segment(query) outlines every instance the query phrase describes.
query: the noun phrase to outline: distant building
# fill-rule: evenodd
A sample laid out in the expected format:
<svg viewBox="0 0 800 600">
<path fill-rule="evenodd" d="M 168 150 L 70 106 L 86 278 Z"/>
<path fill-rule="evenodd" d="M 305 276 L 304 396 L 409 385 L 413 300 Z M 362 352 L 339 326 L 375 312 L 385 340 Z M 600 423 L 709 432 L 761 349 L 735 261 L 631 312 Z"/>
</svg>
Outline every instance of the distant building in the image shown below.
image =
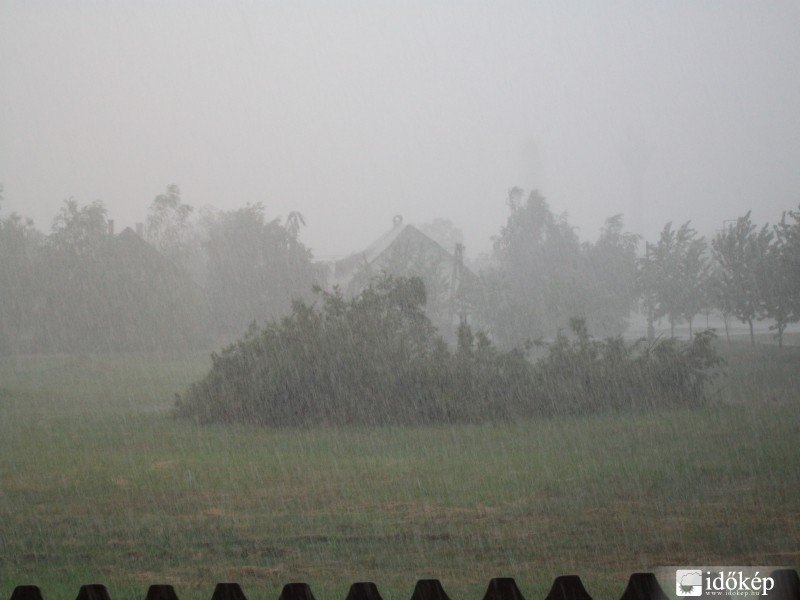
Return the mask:
<svg viewBox="0 0 800 600">
<path fill-rule="evenodd" d="M 469 292 L 477 287 L 478 277 L 464 265 L 463 245 L 457 244 L 450 252 L 413 225 L 405 224 L 399 215 L 393 218 L 393 227 L 367 247 L 344 258 L 319 265 L 318 275 L 327 290 L 337 287 L 345 294 L 354 295 L 364 288 L 372 277 L 384 273 L 409 276 L 414 275 L 421 277 L 425 283 L 428 297 L 427 308 L 428 315 L 446 337 L 452 336 L 460 319 L 466 319 L 470 311 Z"/>
</svg>

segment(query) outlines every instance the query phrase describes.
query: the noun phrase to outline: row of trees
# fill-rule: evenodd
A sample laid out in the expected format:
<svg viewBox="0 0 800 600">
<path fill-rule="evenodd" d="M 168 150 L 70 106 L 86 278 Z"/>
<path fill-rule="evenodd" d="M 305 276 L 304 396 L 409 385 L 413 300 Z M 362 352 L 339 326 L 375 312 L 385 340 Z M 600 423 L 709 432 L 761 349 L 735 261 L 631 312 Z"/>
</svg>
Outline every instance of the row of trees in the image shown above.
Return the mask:
<svg viewBox="0 0 800 600">
<path fill-rule="evenodd" d="M 310 253 L 298 240 L 299 214 L 282 223 L 278 220 L 266 221 L 262 205 L 251 205 L 232 211 L 207 210 L 197 215 L 192 207 L 182 202 L 178 186 L 171 186 L 151 204 L 142 238 L 129 230 L 112 236 L 105 206 L 100 200 L 82 206 L 73 199 L 65 201 L 53 222 L 49 235 L 38 231 L 30 220 L 0 212 L 0 352 L 85 351 L 161 348 L 216 345 L 221 340 L 236 339 L 251 321 L 275 318 L 288 312 L 292 299 L 311 295 L 313 272 Z"/>
<path fill-rule="evenodd" d="M 638 237 L 625 231 L 622 217 L 618 215 L 607 220 L 596 242 L 581 242 L 565 216 L 555 215 L 543 197 L 535 190 L 525 198 L 522 189 L 513 188 L 507 201 L 510 213 L 506 224 L 495 239 L 491 264 L 483 270 L 480 296 L 476 301 L 477 316 L 503 346 L 518 346 L 526 340 L 552 337 L 574 317 L 583 318 L 593 333 L 604 336 L 621 335 L 627 324 L 627 319 L 637 302 L 637 251 Z"/>
<path fill-rule="evenodd" d="M 26 353 L 48 351 L 101 351 L 127 349 L 150 349 L 156 347 L 184 347 L 197 341 L 201 335 L 204 301 L 202 295 L 185 272 L 133 234 L 119 237 L 109 235 L 105 208 L 100 201 L 81 206 L 74 200 L 67 200 L 54 220 L 51 233 L 47 236 L 16 215 L 0 216 L 0 353 Z"/>
<path fill-rule="evenodd" d="M 66 200 L 47 235 L 16 214 L 0 216 L 0 351 L 85 350 L 219 344 L 236 338 L 253 320 L 259 323 L 289 314 L 292 299 L 309 299 L 317 273 L 310 251 L 298 240 L 304 218 L 293 212 L 284 220 L 266 218 L 263 205 L 250 205 L 234 210 L 196 209 L 182 201 L 179 186 L 171 185 L 151 203 L 143 232 L 146 245 L 137 236 L 109 235 L 106 207 L 99 201 L 82 206 L 74 200 Z M 520 347 L 527 340 L 554 339 L 573 317 L 581 318 L 595 336 L 621 335 L 632 311 L 638 308 L 652 321 L 666 320 L 672 328 L 714 310 L 727 322 L 735 318 L 751 326 L 757 319 L 770 319 L 781 343 L 787 325 L 800 319 L 800 210 L 787 212 L 776 225 L 755 226 L 748 213 L 723 229 L 709 243 L 686 223 L 677 228 L 667 223 L 657 242 L 642 245 L 639 237 L 626 231 L 621 216 L 609 217 L 596 241 L 581 241 L 565 216 L 555 215 L 539 192 L 527 194 L 515 187 L 508 195 L 508 221 L 494 239 L 494 252 L 458 300 L 500 347 Z M 443 305 L 451 295 L 440 266 L 398 253 L 384 268 L 395 276 L 419 275 L 426 282 L 427 312 L 441 331 L 452 326 L 454 311 Z M 444 221 L 432 223 L 428 232 L 448 245 L 461 239 L 459 231 Z M 369 284 L 367 277 L 350 293 L 354 295 Z"/>
<path fill-rule="evenodd" d="M 291 212 L 283 224 L 280 219 L 266 220 L 263 204 L 247 205 L 236 210 L 224 211 L 206 208 L 195 216 L 193 207 L 183 202 L 177 185 L 169 185 L 165 193 L 156 197 L 150 207 L 144 233 L 145 239 L 175 263 L 186 270 L 207 294 L 213 332 L 220 337 L 239 335 L 250 322 L 277 318 L 287 313 L 293 299 L 310 297 L 314 274 L 311 252 L 299 241 L 300 228 L 306 223 L 299 212 Z"/>
<path fill-rule="evenodd" d="M 727 225 L 712 238 L 710 244 L 687 223 L 674 230 L 671 223 L 665 226 L 657 243 L 647 245 L 646 255 L 640 261 L 640 287 L 644 307 L 651 319 L 665 318 L 673 331 L 676 323 L 687 322 L 691 333 L 693 320 L 700 314 L 715 311 L 722 316 L 727 333 L 730 318 L 735 318 L 749 326 L 751 344 L 755 343 L 754 320 L 769 319 L 781 346 L 786 326 L 800 319 L 800 211 L 785 212 L 778 224 L 758 226 L 752 222 L 750 212 Z"/>
<path fill-rule="evenodd" d="M 646 243 L 642 253 L 640 237 L 625 231 L 621 215 L 609 218 L 596 242 L 581 242 L 565 216 L 556 216 L 539 192 L 532 192 L 525 199 L 521 190 L 513 188 L 507 202 L 510 212 L 507 223 L 495 239 L 491 266 L 482 272 L 483 284 L 476 311 L 483 324 L 505 345 L 515 346 L 527 339 L 552 338 L 574 317 L 583 318 L 593 333 L 606 336 L 621 334 L 633 309 L 641 309 L 649 321 L 651 338 L 653 321 L 667 320 L 674 336 L 675 324 L 688 323 L 690 330 L 697 315 L 715 312 L 722 316 L 726 329 L 732 317 L 749 325 L 752 344 L 754 320 L 769 319 L 781 345 L 786 327 L 800 319 L 800 210 L 785 212 L 777 224 L 758 227 L 747 213 L 718 232 L 709 242 L 686 223 L 676 229 L 668 222 L 656 243 Z"/>
</svg>

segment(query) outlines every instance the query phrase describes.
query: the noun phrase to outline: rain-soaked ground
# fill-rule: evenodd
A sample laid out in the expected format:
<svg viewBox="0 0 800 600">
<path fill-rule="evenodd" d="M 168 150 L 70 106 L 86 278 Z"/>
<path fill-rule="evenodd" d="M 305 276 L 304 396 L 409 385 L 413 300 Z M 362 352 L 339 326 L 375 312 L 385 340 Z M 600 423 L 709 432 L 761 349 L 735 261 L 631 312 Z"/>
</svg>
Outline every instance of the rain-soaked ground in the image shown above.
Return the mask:
<svg viewBox="0 0 800 600">
<path fill-rule="evenodd" d="M 564 418 L 514 424 L 402 428 L 281 430 L 199 425 L 169 417 L 173 394 L 206 370 L 207 356 L 23 357 L 0 360 L 0 597 L 9 597 L 16 584 L 37 583 L 48 599 L 74 597 L 82 583 L 104 582 L 114 598 L 143 598 L 150 583 L 172 583 L 182 598 L 209 598 L 217 581 L 239 581 L 249 597 L 277 597 L 285 582 L 309 581 L 318 599 L 344 598 L 352 581 L 373 580 L 387 600 L 409 598 L 417 578 L 440 578 L 453 599 L 481 598 L 491 577 L 514 576 L 527 598 L 543 598 L 557 574 L 578 573 L 594 598 L 618 598 L 630 573 L 670 564 L 756 564 L 798 566 L 800 531 L 800 380 L 800 349 L 721 344 L 728 371 L 711 407 L 630 415 Z"/>
</svg>

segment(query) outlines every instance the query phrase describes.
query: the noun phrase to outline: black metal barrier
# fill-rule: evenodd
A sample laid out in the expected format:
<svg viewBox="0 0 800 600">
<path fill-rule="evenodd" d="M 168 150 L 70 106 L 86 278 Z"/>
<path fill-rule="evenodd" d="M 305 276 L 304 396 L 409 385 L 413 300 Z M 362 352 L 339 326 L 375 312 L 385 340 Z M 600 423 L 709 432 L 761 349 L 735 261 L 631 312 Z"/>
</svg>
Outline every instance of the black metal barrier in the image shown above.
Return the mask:
<svg viewBox="0 0 800 600">
<path fill-rule="evenodd" d="M 653 573 L 633 573 L 630 578 L 620 600 L 670 600 Z M 768 592 L 760 596 L 759 600 L 800 600 L 800 578 L 794 569 L 779 569 L 772 572 L 770 576 L 774 581 L 774 587 Z M 565 575 L 555 579 L 545 600 L 593 600 L 578 575 Z M 495 578 L 490 581 L 482 600 L 526 600 L 513 578 Z M 451 600 L 438 579 L 425 579 L 417 582 L 410 600 Z M 346 600 L 382 600 L 376 584 L 371 582 L 359 582 L 351 585 Z M 289 583 L 284 586 L 278 600 L 316 600 L 308 583 Z M 218 583 L 210 600 L 248 600 L 238 583 Z M 75 600 L 112 600 L 104 584 L 82 585 Z M 172 585 L 151 585 L 144 600 L 180 600 Z M 23 585 L 15 587 L 9 600 L 44 600 L 41 590 L 37 585 Z M 726 595 L 720 596 L 718 600 L 737 600 Z"/>
</svg>

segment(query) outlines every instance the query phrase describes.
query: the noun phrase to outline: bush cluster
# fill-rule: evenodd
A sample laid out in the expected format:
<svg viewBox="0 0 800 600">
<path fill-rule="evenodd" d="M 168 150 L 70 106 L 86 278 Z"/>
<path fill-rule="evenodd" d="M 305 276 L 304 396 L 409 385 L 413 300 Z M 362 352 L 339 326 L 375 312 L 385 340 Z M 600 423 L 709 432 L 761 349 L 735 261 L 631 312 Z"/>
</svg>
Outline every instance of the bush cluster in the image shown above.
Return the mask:
<svg viewBox="0 0 800 600">
<path fill-rule="evenodd" d="M 708 385 L 717 373 L 716 369 L 722 362 L 714 347 L 715 334 L 710 329 L 696 334 L 690 342 L 680 341 L 674 338 L 658 339 L 650 344 L 643 339 L 628 345 L 620 336 L 597 341 L 589 335 L 583 319 L 572 319 L 570 323 L 571 337 L 560 330 L 554 342 L 544 345 L 548 353 L 535 364 L 537 396 L 544 398 L 550 412 L 576 414 L 606 410 L 649 410 L 660 407 L 693 406 L 705 402 Z"/>
<path fill-rule="evenodd" d="M 701 403 L 711 371 L 719 361 L 711 345 L 712 333 L 698 334 L 690 344 L 667 340 L 645 347 L 640 343 L 628 346 L 619 338 L 601 341 L 591 339 L 582 321 L 572 321 L 572 337 L 560 332 L 543 358 L 531 363 L 525 349 L 498 351 L 483 332 L 475 335 L 464 322 L 459 328 L 457 348 L 451 351 L 424 314 L 425 288 L 420 278 L 382 276 L 351 301 L 339 294 L 317 290 L 320 301 L 317 306 L 295 301 L 291 315 L 258 328 L 255 323 L 240 341 L 213 355 L 211 371 L 176 399 L 176 414 L 206 422 L 242 422 L 273 426 L 365 424 L 370 425 L 469 422 L 508 420 L 546 415 Z"/>
</svg>

